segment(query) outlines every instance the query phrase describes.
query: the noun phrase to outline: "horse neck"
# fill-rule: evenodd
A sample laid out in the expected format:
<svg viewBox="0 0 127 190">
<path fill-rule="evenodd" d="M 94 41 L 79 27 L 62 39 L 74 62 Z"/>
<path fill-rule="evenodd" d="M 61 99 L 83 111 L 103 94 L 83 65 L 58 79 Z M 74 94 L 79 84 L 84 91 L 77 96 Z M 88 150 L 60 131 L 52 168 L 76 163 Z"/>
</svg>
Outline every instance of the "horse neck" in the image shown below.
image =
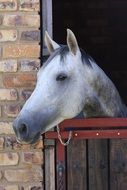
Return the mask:
<svg viewBox="0 0 127 190">
<path fill-rule="evenodd" d="M 127 108 L 123 103 L 119 94 L 119 93 L 116 88 L 112 82 L 107 76 L 97 65 L 93 63 L 93 76 L 94 76 L 91 82 L 90 87 L 92 90 L 92 96 L 89 97 L 87 102 L 84 107 L 84 115 L 86 115 L 86 117 L 126 117 L 127 115 Z M 92 76 L 92 73 L 91 74 Z"/>
</svg>

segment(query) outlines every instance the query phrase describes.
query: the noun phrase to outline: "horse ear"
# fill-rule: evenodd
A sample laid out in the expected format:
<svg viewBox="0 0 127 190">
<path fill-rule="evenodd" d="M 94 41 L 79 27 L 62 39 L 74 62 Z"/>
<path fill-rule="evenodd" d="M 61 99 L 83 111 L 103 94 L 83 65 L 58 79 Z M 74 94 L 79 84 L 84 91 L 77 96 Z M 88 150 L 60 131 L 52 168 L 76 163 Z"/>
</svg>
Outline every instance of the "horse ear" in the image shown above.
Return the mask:
<svg viewBox="0 0 127 190">
<path fill-rule="evenodd" d="M 67 44 L 69 48 L 70 52 L 72 52 L 72 54 L 76 55 L 76 54 L 79 49 L 77 41 L 75 36 L 73 32 L 69 29 L 67 29 Z"/>
<path fill-rule="evenodd" d="M 44 37 L 45 43 L 45 44 L 47 47 L 50 54 L 53 52 L 54 52 L 54 50 L 60 47 L 56 42 L 52 40 L 47 31 L 45 33 L 45 39 Z"/>
</svg>

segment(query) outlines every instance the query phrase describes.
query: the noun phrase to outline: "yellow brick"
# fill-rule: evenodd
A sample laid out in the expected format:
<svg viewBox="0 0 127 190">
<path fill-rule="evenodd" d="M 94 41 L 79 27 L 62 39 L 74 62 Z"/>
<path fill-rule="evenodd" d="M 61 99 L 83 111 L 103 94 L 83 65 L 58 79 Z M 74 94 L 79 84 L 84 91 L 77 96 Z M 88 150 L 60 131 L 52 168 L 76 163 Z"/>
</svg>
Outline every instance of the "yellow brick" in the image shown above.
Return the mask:
<svg viewBox="0 0 127 190">
<path fill-rule="evenodd" d="M 14 41 L 16 41 L 17 37 L 17 30 L 0 30 L 0 42 Z"/>
<path fill-rule="evenodd" d="M 1 101 L 6 100 L 17 100 L 17 91 L 14 89 L 0 89 L 0 99 Z"/>
<path fill-rule="evenodd" d="M 36 182 L 41 180 L 42 182 L 42 171 L 41 167 L 39 168 L 37 168 L 33 170 L 31 169 L 28 170 L 24 169 L 16 169 L 18 170 L 10 169 L 5 171 L 5 175 L 4 175 L 7 180 L 7 181 L 12 182 L 30 182 L 30 181 L 32 182 Z"/>
<path fill-rule="evenodd" d="M 9 185 L 5 186 L 7 185 L 2 185 L 1 187 L 0 185 L 0 189 L 7 190 L 18 190 L 19 189 L 17 185 Z"/>
<path fill-rule="evenodd" d="M 2 177 L 2 172 L 0 170 L 0 180 Z"/>
<path fill-rule="evenodd" d="M 5 137 L 0 137 L 0 150 L 3 150 L 4 146 L 4 141 L 5 143 L 4 138 Z"/>
<path fill-rule="evenodd" d="M 13 153 L 10 152 L 6 153 L 0 153 L 0 166 L 8 166 L 11 165 L 9 166 L 13 165 L 17 165 L 19 160 L 19 157 L 17 153 Z"/>
<path fill-rule="evenodd" d="M 17 10 L 17 0 L 0 0 L 0 11 L 12 11 Z"/>
<path fill-rule="evenodd" d="M 41 149 L 41 151 L 44 147 L 43 140 L 41 138 L 36 144 L 30 145 L 35 149 Z"/>
<path fill-rule="evenodd" d="M 0 72 L 16 72 L 17 70 L 17 60 L 9 59 L 4 60 L 0 61 Z"/>
<path fill-rule="evenodd" d="M 26 164 L 31 164 L 29 163 L 35 164 L 39 164 L 40 166 L 43 162 L 43 156 L 42 151 L 37 151 L 35 152 L 24 152 L 23 155 L 23 162 Z"/>
<path fill-rule="evenodd" d="M 0 122 L 0 134 L 14 134 L 13 128 L 12 127 L 12 123 L 10 122 Z"/>
<path fill-rule="evenodd" d="M 24 190 L 43 190 L 43 184 L 40 182 L 36 183 L 30 185 L 26 185 L 22 187 L 23 189 Z"/>
<path fill-rule="evenodd" d="M 4 111 L 3 111 L 6 116 L 9 117 L 16 117 L 20 111 L 21 109 L 21 108 L 20 104 L 16 103 L 17 104 L 12 103 L 14 104 L 8 104 L 4 106 L 2 107 L 4 107 Z"/>
<path fill-rule="evenodd" d="M 21 45 L 12 45 L 4 46 L 3 49 L 3 57 L 6 58 L 29 58 L 27 57 L 32 58 L 38 58 L 40 55 L 40 46 L 38 45 L 25 45 L 19 44 Z"/>
<path fill-rule="evenodd" d="M 26 27 L 39 27 L 40 25 L 40 19 L 39 15 L 30 15 L 26 14 L 20 15 L 15 14 L 13 15 L 5 14 L 7 15 L 4 15 L 3 21 L 3 25 L 6 26 L 11 26 Z"/>
<path fill-rule="evenodd" d="M 20 0 L 20 10 L 27 11 L 39 11 L 39 0 L 33 0 L 35 1 L 27 0 Z"/>
</svg>

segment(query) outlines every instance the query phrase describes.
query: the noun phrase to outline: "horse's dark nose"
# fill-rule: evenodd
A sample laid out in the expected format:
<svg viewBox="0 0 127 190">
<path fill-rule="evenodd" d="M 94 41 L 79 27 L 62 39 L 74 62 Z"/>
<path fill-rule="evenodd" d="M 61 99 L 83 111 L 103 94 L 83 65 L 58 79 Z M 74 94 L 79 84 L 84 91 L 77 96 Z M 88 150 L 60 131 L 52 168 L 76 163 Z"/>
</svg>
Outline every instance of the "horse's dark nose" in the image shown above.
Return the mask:
<svg viewBox="0 0 127 190">
<path fill-rule="evenodd" d="M 25 138 L 28 136 L 28 126 L 27 125 L 23 123 L 24 124 L 20 124 L 19 129 L 18 128 L 20 136 L 24 139 Z"/>
<path fill-rule="evenodd" d="M 40 137 L 41 130 L 40 123 L 37 121 L 39 121 L 38 117 L 36 122 L 35 117 L 33 117 L 32 113 L 25 112 L 25 113 L 19 115 L 13 122 L 13 128 L 16 135 L 17 139 L 18 142 L 24 144 L 32 144 L 37 141 Z"/>
<path fill-rule="evenodd" d="M 26 141 L 28 137 L 28 125 L 26 123 L 22 123 L 18 122 L 20 123 L 16 124 L 14 122 L 13 127 L 13 128 L 19 140 L 25 140 Z"/>
</svg>

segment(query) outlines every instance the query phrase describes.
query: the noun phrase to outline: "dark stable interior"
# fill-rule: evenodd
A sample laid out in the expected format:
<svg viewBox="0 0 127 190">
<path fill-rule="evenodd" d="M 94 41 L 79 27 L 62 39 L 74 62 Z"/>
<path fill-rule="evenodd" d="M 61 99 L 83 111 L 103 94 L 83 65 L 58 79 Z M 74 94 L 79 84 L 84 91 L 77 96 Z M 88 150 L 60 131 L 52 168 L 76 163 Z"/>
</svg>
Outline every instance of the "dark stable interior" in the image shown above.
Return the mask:
<svg viewBox="0 0 127 190">
<path fill-rule="evenodd" d="M 84 49 L 87 53 L 91 55 L 97 63 L 105 72 L 109 76 L 116 86 L 123 100 L 127 105 L 127 1 L 107 0 L 62 0 L 64 1 L 57 0 L 53 0 L 53 32 L 55 41 L 62 44 L 66 44 L 66 29 L 69 28 L 74 32 L 77 38 L 79 46 Z"/>
</svg>

